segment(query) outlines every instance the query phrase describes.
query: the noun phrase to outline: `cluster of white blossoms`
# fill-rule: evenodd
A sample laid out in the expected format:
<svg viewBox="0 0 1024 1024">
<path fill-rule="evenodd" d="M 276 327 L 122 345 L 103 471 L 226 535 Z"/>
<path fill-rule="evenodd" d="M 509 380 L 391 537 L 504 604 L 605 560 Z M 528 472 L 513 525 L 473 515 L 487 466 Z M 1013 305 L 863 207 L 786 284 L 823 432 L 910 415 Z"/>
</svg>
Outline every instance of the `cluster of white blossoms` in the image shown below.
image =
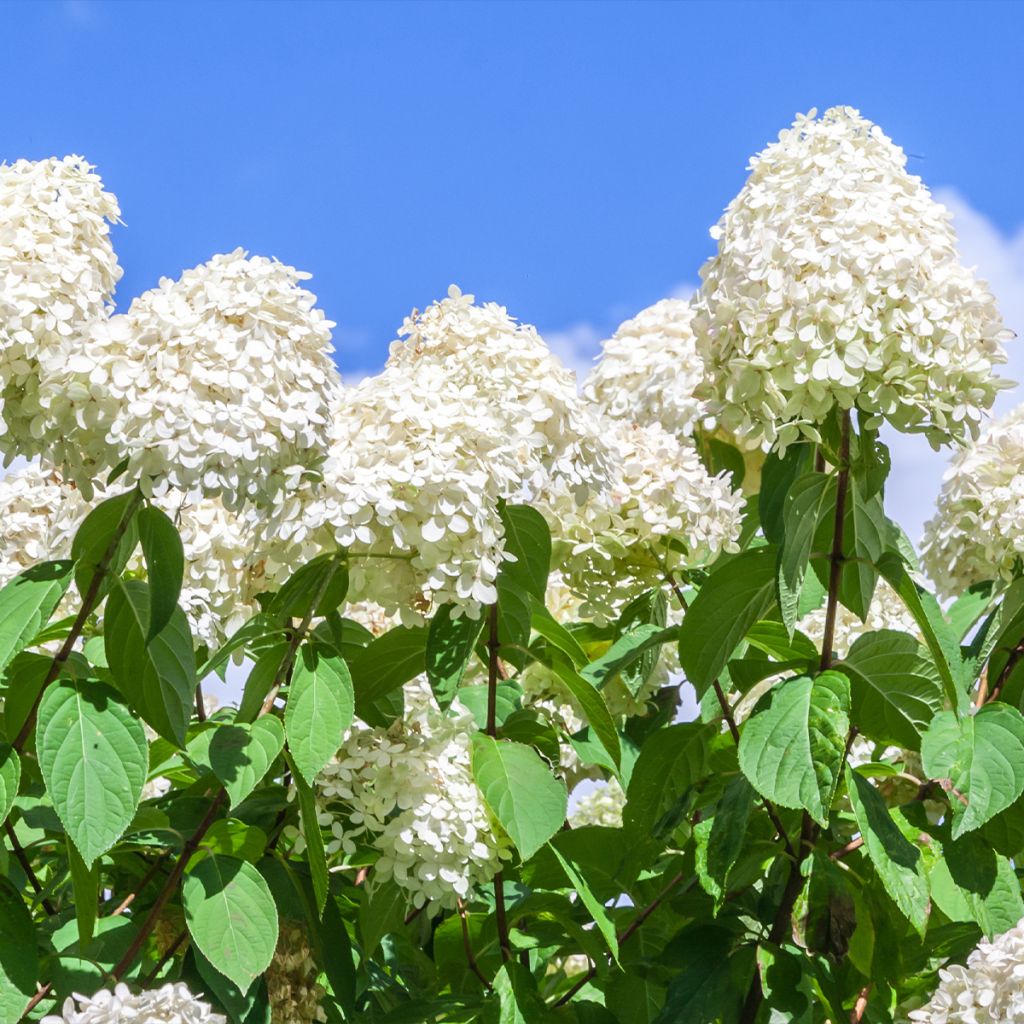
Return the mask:
<svg viewBox="0 0 1024 1024">
<path fill-rule="evenodd" d="M 40 383 L 38 422 L 45 423 L 50 460 L 65 466 L 83 489 L 96 473 L 128 459 L 127 480 L 139 479 L 148 490 L 160 494 L 171 488 L 222 497 L 227 505 L 270 502 L 281 490 L 295 487 L 305 472 L 318 466 L 325 456 L 332 410 L 341 384 L 331 356 L 330 323 L 315 305 L 315 296 L 298 284 L 310 276 L 268 258 L 250 257 L 239 249 L 184 272 L 178 280 L 166 279 L 133 301 L 127 313 L 94 322 L 86 339 L 68 338 Z"/>
<path fill-rule="evenodd" d="M 740 492 L 734 492 L 727 474 L 710 475 L 693 446 L 680 440 L 656 423 L 638 425 L 625 420 L 604 420 L 605 437 L 614 454 L 611 484 L 580 507 L 557 492 L 546 507 L 553 535 L 563 553 L 560 568 L 570 588 L 583 597 L 582 614 L 602 622 L 615 617 L 622 607 L 645 589 L 664 585 L 667 573 L 713 561 L 723 551 L 734 550 L 740 532 L 744 500 Z"/>
<path fill-rule="evenodd" d="M 158 989 L 133 993 L 124 983 L 118 983 L 113 991 L 102 990 L 91 997 L 76 994 L 65 1001 L 60 1015 L 49 1015 L 42 1018 L 41 1024 L 155 1024 L 227 1024 L 227 1017 L 213 1011 L 211 1006 L 192 994 L 184 983 L 167 984 Z"/>
<path fill-rule="evenodd" d="M 1024 1021 L 1024 921 L 991 941 L 982 941 L 969 956 L 966 965 L 951 965 L 939 971 L 940 984 L 926 1005 L 909 1013 L 910 1020 L 927 1024 L 1019 1024 Z"/>
<path fill-rule="evenodd" d="M 0 480 L 0 586 L 38 562 L 63 558 L 69 556 L 75 531 L 90 507 L 76 488 L 64 482 L 58 473 L 34 461 L 7 472 Z"/>
<path fill-rule="evenodd" d="M 606 460 L 595 417 L 577 393 L 573 374 L 555 359 L 533 327 L 517 323 L 497 304 L 477 305 L 453 286 L 447 298 L 407 318 L 382 372 L 347 390 L 336 415 L 330 456 L 323 468 L 323 483 L 303 506 L 284 507 L 274 529 L 300 543 L 328 523 L 336 541 L 352 551 L 350 594 L 354 600 L 369 599 L 412 622 L 441 602 L 452 602 L 472 615 L 496 600 L 495 580 L 504 555 L 504 530 L 499 514 L 499 500 L 521 501 L 557 485 L 579 502 L 604 481 Z"/>
<path fill-rule="evenodd" d="M 988 425 L 980 438 L 956 455 L 946 473 L 934 516 L 926 525 L 921 554 L 923 566 L 941 596 L 948 597 L 979 581 L 1010 577 L 1016 564 L 1024 555 L 1024 406 L 1019 406 L 1004 417 Z"/>
<path fill-rule="evenodd" d="M 320 821 L 334 833 L 327 852 L 355 854 L 358 840 L 370 842 L 381 852 L 373 871 L 380 880 L 392 879 L 409 892 L 416 907 L 453 908 L 459 898 L 466 899 L 475 886 L 490 881 L 513 851 L 510 841 L 490 815 L 471 772 L 471 737 L 476 728 L 471 714 L 456 700 L 447 714 L 438 709 L 426 680 L 420 677 L 404 686 L 405 714 L 388 729 L 372 728 L 356 721 L 335 758 L 316 779 L 316 793 L 322 811 Z"/>
<path fill-rule="evenodd" d="M 304 930 L 293 923 L 282 922 L 275 954 L 265 974 L 271 1024 L 315 1024 L 328 1020 L 321 1004 L 326 993 L 324 987 L 317 980 L 320 972 L 315 962 Z"/>
<path fill-rule="evenodd" d="M 1004 383 L 994 376 L 993 367 L 1006 361 L 1001 342 L 1008 336 L 990 292 L 959 260 L 949 213 L 906 168 L 906 156 L 882 131 L 851 108 L 838 106 L 816 120 L 812 110 L 751 161 L 749 178 L 712 233 L 719 251 L 702 269 L 693 327 L 708 372 L 707 391 L 712 415 L 747 446 L 791 443 L 801 436 L 817 438 L 817 427 L 836 405 L 884 417 L 901 431 L 924 431 L 934 444 L 976 435 L 981 418 Z"/>
<path fill-rule="evenodd" d="M 122 274 L 110 240 L 109 223 L 119 219 L 117 199 L 103 189 L 102 180 L 80 156 L 34 161 L 21 160 L 0 166 L 0 427 L 0 446 L 6 456 L 34 454 L 42 438 L 43 426 L 28 411 L 36 406 L 41 362 L 47 365 L 70 345 L 79 343 L 83 329 L 90 321 L 108 316 L 115 287 Z"/>
<path fill-rule="evenodd" d="M 575 799 L 575 806 L 568 819 L 573 828 L 578 828 L 592 825 L 613 828 L 621 828 L 626 797 L 618 780 L 613 778 L 606 782 L 597 784 Z"/>
<path fill-rule="evenodd" d="M 659 423 L 669 432 L 681 437 L 692 435 L 696 428 L 713 426 L 705 400 L 695 397 L 704 377 L 704 365 L 698 353 L 692 328 L 693 310 L 689 301 L 668 298 L 661 300 L 620 325 L 612 337 L 603 344 L 601 356 L 584 383 L 583 394 L 609 417 L 643 423 Z"/>
</svg>

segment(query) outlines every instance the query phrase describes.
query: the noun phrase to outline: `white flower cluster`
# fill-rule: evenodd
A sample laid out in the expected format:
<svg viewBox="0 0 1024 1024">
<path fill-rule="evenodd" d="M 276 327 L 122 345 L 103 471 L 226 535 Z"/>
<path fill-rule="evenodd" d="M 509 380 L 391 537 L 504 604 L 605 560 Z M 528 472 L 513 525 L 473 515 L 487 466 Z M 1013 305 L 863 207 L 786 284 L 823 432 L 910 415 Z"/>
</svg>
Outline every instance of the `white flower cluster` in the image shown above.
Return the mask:
<svg viewBox="0 0 1024 1024">
<path fill-rule="evenodd" d="M 124 984 L 117 984 L 114 991 L 102 990 L 90 998 L 76 994 L 66 1000 L 61 1015 L 49 1015 L 43 1018 L 40 1024 L 141 1024 L 228 1024 L 225 1015 L 213 1012 L 211 1006 L 192 994 L 184 983 L 165 985 L 158 989 L 134 993 Z"/>
<path fill-rule="evenodd" d="M 33 161 L 19 160 L 12 165 L 0 164 L 0 406 L 2 413 L 0 444 L 7 456 L 37 452 L 44 425 L 34 419 L 32 411 L 36 407 L 41 363 L 48 364 L 69 345 L 80 343 L 82 329 L 92 320 L 109 315 L 115 286 L 122 273 L 112 247 L 108 223 L 119 219 L 117 198 L 103 190 L 102 180 L 80 156 Z"/>
<path fill-rule="evenodd" d="M 66 466 L 83 489 L 96 473 L 129 459 L 127 480 L 139 479 L 156 494 L 171 488 L 222 497 L 227 505 L 270 502 L 282 489 L 296 486 L 304 472 L 319 465 L 327 450 L 329 421 L 340 383 L 331 355 L 330 323 L 315 306 L 315 297 L 298 284 L 309 276 L 283 264 L 237 250 L 187 271 L 176 281 L 164 277 L 156 288 L 135 299 L 127 313 L 94 323 L 85 341 L 69 338 L 40 384 L 39 417 L 46 422 L 52 461 Z"/>
<path fill-rule="evenodd" d="M 313 959 L 312 952 L 303 929 L 288 922 L 282 922 L 279 938 L 274 956 L 265 974 L 272 1024 L 314 1024 L 328 1020 L 321 1004 L 326 993 L 324 987 L 318 983 L 319 969 Z"/>
<path fill-rule="evenodd" d="M 705 401 L 695 395 L 704 378 L 704 365 L 698 353 L 692 328 L 693 310 L 689 302 L 678 299 L 663 299 L 623 323 L 603 346 L 601 356 L 584 383 L 584 395 L 610 417 L 642 423 L 658 422 L 669 432 L 681 437 L 692 435 L 696 427 L 712 427 Z"/>
<path fill-rule="evenodd" d="M 940 984 L 925 1007 L 909 1012 L 910 1020 L 930 1024 L 1019 1024 L 1024 1021 L 1024 922 L 1020 922 L 1012 929 L 990 941 L 982 941 L 969 956 L 966 966 L 952 965 L 939 970 Z"/>
<path fill-rule="evenodd" d="M 517 324 L 503 308 L 493 303 L 477 305 L 453 286 L 447 298 L 406 319 L 383 372 L 346 391 L 335 420 L 335 435 L 320 491 L 301 511 L 288 507 L 280 519 L 280 530 L 301 542 L 327 522 L 336 540 L 354 553 L 349 590 L 353 600 L 369 599 L 412 622 L 436 604 L 451 601 L 473 615 L 496 599 L 494 583 L 504 552 L 504 533 L 498 510 L 499 500 L 517 501 L 559 485 L 578 502 L 603 482 L 605 456 L 594 418 L 576 392 L 573 374 L 558 363 L 532 326 Z"/>
<path fill-rule="evenodd" d="M 471 773 L 471 735 L 475 728 L 471 714 L 455 700 L 449 714 L 441 713 L 424 678 L 405 685 L 405 715 L 386 730 L 355 723 L 336 757 L 317 778 L 316 791 L 325 813 L 320 822 L 329 825 L 335 837 L 327 850 L 351 855 L 357 850 L 356 840 L 364 837 L 382 852 L 375 865 L 375 876 L 383 880 L 392 878 L 410 893 L 416 906 L 453 908 L 459 898 L 467 898 L 475 885 L 488 882 L 501 867 L 501 859 L 511 857 L 511 843 L 491 817 Z"/>
<path fill-rule="evenodd" d="M 924 568 L 941 596 L 949 596 L 979 581 L 1010 576 L 1016 563 L 1024 556 L 1024 405 L 986 427 L 980 439 L 956 455 L 946 473 L 934 516 L 926 525 L 921 555 Z"/>
<path fill-rule="evenodd" d="M 606 782 L 595 785 L 577 798 L 569 819 L 572 827 L 578 828 L 590 825 L 617 828 L 622 826 L 625 795 L 619 782 L 613 778 Z"/>
<path fill-rule="evenodd" d="M 694 447 L 676 438 L 655 422 L 642 426 L 623 420 L 604 420 L 605 436 L 614 453 L 614 475 L 609 486 L 581 507 L 557 494 L 548 507 L 553 534 L 565 553 L 560 567 L 572 591 L 584 596 L 583 614 L 601 621 L 613 618 L 624 604 L 649 587 L 664 585 L 666 572 L 713 561 L 721 551 L 734 550 L 741 526 L 744 497 L 732 490 L 727 474 L 710 475 Z"/>
<path fill-rule="evenodd" d="M 906 156 L 880 129 L 851 108 L 837 106 L 818 119 L 803 115 L 751 162 L 751 175 L 711 235 L 718 240 L 718 253 L 704 266 L 693 326 L 707 369 L 712 414 L 748 446 L 776 443 L 783 447 L 802 436 L 817 438 L 816 428 L 836 405 L 883 416 L 901 431 L 924 431 L 935 444 L 974 435 L 1002 382 L 993 375 L 993 367 L 1006 361 L 1001 341 L 1008 336 L 990 292 L 959 261 L 949 213 L 906 168 Z"/>
<path fill-rule="evenodd" d="M 0 586 L 37 562 L 62 558 L 69 556 L 75 530 L 88 511 L 88 505 L 76 488 L 63 482 L 59 474 L 33 461 L 9 472 L 0 479 Z"/>
</svg>

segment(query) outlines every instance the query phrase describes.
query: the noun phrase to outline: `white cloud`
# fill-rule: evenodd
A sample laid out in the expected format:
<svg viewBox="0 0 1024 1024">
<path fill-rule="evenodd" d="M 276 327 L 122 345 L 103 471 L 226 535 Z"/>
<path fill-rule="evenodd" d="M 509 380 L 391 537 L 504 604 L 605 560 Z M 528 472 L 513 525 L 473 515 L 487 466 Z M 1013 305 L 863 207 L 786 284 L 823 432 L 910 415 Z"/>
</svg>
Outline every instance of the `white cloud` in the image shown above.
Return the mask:
<svg viewBox="0 0 1024 1024">
<path fill-rule="evenodd" d="M 975 267 L 979 277 L 987 281 L 1000 306 L 1006 325 L 1019 336 L 1007 344 L 1009 361 L 1000 374 L 1018 382 L 1018 386 L 1002 394 L 996 408 L 997 415 L 1022 401 L 1022 389 L 1019 382 L 1024 381 L 1024 306 L 1024 225 L 1009 236 L 954 189 L 938 189 L 935 196 L 953 212 L 962 261 Z M 935 453 L 922 437 L 888 431 L 885 439 L 891 448 L 894 469 L 887 486 L 887 510 L 915 542 L 920 539 L 924 523 L 931 515 L 949 457 L 947 452 Z"/>
</svg>

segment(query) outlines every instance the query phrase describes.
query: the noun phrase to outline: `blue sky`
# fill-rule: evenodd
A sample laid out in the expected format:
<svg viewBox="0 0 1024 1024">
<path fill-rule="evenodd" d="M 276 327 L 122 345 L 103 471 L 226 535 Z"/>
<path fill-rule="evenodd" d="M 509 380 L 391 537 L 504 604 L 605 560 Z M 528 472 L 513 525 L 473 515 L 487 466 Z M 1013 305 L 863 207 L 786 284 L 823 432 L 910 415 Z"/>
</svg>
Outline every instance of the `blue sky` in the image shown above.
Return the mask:
<svg viewBox="0 0 1024 1024">
<path fill-rule="evenodd" d="M 858 107 L 912 154 L 911 166 L 975 224 L 972 259 L 1007 292 L 1024 283 L 1024 122 L 1023 3 L 670 3 L 166 4 L 74 0 L 0 4 L 0 53 L 7 97 L 0 114 L 0 158 L 79 152 L 94 162 L 121 201 L 125 223 L 115 239 L 126 272 L 119 293 L 121 305 L 159 279 L 239 245 L 307 269 L 327 314 L 338 322 L 339 364 L 351 374 L 378 367 L 404 314 L 442 294 L 452 281 L 536 324 L 571 358 L 583 360 L 619 320 L 690 282 L 711 250 L 707 230 L 742 183 L 747 159 L 800 111 L 844 102 Z M 996 293 L 1020 313 L 1024 329 L 1024 300 Z"/>
</svg>

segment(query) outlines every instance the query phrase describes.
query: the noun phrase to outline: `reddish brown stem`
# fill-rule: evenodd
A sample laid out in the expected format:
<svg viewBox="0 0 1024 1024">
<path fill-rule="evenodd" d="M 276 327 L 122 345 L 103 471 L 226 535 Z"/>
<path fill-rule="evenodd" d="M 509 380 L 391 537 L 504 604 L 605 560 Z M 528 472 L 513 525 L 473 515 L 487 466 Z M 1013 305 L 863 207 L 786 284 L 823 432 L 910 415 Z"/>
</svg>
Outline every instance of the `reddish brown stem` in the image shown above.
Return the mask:
<svg viewBox="0 0 1024 1024">
<path fill-rule="evenodd" d="M 458 899 L 457 906 L 460 919 L 464 948 L 469 968 L 481 982 L 488 991 L 493 991 L 493 987 L 482 972 L 479 967 L 472 949 L 468 928 L 465 906 L 462 900 Z"/>
<path fill-rule="evenodd" d="M 10 820 L 6 820 L 4 827 L 14 854 L 36 894 L 41 897 L 41 904 L 48 915 L 54 916 L 57 912 L 53 904 L 43 895 L 44 889 L 37 876 L 26 853 L 18 840 L 13 826 Z"/>
</svg>

